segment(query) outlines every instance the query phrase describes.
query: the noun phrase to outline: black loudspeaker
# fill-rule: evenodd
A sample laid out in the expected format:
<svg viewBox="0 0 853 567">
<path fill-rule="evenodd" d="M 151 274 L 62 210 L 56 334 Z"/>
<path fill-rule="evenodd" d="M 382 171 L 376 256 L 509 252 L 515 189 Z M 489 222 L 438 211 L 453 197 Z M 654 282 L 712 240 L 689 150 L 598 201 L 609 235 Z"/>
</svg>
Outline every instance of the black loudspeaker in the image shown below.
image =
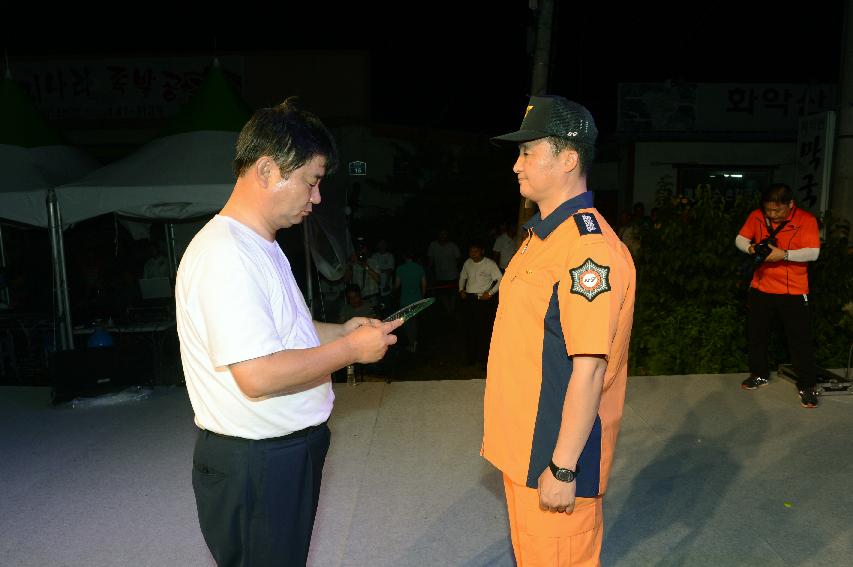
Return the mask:
<svg viewBox="0 0 853 567">
<path fill-rule="evenodd" d="M 50 369 L 52 388 L 52 403 L 56 405 L 80 397 L 91 397 L 122 390 L 133 385 L 141 385 L 145 382 L 143 378 L 147 374 L 144 370 L 151 364 L 141 363 L 139 354 L 122 347 L 100 347 L 55 352 L 51 360 Z"/>
</svg>

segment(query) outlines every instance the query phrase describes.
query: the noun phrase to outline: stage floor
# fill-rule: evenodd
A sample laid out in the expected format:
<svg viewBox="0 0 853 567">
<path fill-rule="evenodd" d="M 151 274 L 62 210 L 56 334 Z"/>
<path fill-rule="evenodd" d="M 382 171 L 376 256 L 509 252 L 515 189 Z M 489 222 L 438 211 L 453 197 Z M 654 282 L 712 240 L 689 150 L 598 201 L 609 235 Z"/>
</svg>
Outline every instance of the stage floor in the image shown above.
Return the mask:
<svg viewBox="0 0 853 567">
<path fill-rule="evenodd" d="M 605 566 L 730 566 L 853 565 L 853 396 L 824 396 L 817 410 L 801 409 L 792 383 L 778 379 L 756 393 L 740 390 L 741 375 L 631 377 L 617 456 L 605 504 Z M 51 408 L 47 389 L 6 387 L 0 391 L 0 565 L 26 567 L 69 566 L 213 566 L 199 531 L 190 481 L 190 460 L 195 431 L 185 389 L 159 387 L 148 400 L 88 409 Z M 500 475 L 480 457 L 483 380 L 336 384 L 337 403 L 330 425 L 333 432 L 309 564 L 321 567 L 513 566 Z"/>
</svg>

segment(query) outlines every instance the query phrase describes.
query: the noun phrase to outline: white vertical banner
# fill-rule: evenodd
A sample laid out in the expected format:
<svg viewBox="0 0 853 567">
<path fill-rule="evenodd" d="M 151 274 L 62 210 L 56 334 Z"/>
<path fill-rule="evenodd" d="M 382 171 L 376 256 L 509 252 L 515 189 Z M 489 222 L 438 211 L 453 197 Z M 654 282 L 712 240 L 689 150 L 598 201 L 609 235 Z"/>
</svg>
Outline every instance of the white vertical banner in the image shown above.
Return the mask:
<svg viewBox="0 0 853 567">
<path fill-rule="evenodd" d="M 820 218 L 820 214 L 828 209 L 830 175 L 832 163 L 836 118 L 834 110 L 801 118 L 799 122 L 797 150 L 797 178 L 793 189 L 797 205 L 808 210 Z"/>
</svg>

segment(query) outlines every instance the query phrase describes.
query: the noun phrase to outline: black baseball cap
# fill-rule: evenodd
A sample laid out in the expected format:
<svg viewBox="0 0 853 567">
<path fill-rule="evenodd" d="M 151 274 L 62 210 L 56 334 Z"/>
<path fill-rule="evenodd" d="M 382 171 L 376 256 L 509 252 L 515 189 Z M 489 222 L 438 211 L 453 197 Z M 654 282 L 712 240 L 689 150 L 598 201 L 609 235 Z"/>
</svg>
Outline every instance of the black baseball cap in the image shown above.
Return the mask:
<svg viewBox="0 0 853 567">
<path fill-rule="evenodd" d="M 555 95 L 545 95 L 541 96 L 531 96 L 520 129 L 517 131 L 492 138 L 493 141 L 519 143 L 552 136 L 565 137 L 583 143 L 594 145 L 598 132 L 593 118 L 590 112 L 580 104 Z"/>
</svg>

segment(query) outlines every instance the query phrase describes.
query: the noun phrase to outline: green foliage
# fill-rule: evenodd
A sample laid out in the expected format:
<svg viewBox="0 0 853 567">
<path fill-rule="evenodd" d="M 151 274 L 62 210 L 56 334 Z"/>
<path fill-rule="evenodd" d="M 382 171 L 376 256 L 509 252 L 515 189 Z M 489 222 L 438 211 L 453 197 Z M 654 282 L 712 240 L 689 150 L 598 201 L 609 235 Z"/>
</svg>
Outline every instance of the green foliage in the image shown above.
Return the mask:
<svg viewBox="0 0 853 567">
<path fill-rule="evenodd" d="M 630 360 L 632 373 L 649 375 L 740 372 L 747 370 L 745 300 L 749 282 L 740 272 L 745 256 L 734 247 L 734 239 L 749 212 L 758 206 L 757 199 L 740 198 L 728 207 L 721 196 L 706 188 L 698 188 L 694 199 L 672 195 L 668 187 L 661 187 L 657 205 L 659 214 L 656 226 L 641 226 L 642 245 L 636 257 L 638 284 Z M 836 367 L 845 365 L 853 327 L 853 317 L 841 308 L 853 300 L 853 266 L 845 242 L 837 241 L 824 245 L 819 260 L 809 268 L 814 307 L 818 365 L 825 367 Z M 771 344 L 770 367 L 787 359 L 783 342 L 777 337 Z"/>
<path fill-rule="evenodd" d="M 846 366 L 849 349 L 853 340 L 853 257 L 846 238 L 839 238 L 832 234 L 822 246 L 820 256 L 810 270 L 810 289 L 812 293 L 814 314 L 814 328 L 817 344 L 816 356 L 819 366 L 827 368 L 841 368 Z M 833 224 L 828 218 L 823 220 L 828 227 Z"/>
</svg>

